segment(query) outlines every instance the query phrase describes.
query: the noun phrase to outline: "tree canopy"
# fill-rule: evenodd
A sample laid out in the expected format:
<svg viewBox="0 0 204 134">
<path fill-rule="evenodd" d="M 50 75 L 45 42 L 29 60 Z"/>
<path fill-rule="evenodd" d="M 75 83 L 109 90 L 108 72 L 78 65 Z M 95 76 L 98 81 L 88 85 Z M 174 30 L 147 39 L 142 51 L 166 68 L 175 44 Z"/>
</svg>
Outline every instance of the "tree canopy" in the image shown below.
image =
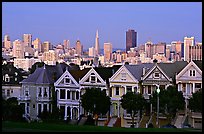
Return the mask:
<svg viewBox="0 0 204 134">
<path fill-rule="evenodd" d="M 169 86 L 166 90 L 162 89 L 159 94 L 159 106 L 160 112 L 168 114 L 175 115 L 178 109 L 179 110 L 183 110 L 185 107 L 185 97 L 184 99 L 183 94 L 180 90 L 179 92 L 175 86 Z M 157 95 L 156 90 L 153 94 L 153 95 L 150 100 L 150 101 L 153 105 L 153 108 L 156 109 L 157 107 Z"/>
<path fill-rule="evenodd" d="M 132 120 L 132 127 L 134 127 L 134 117 L 138 111 L 143 109 L 146 103 L 146 102 L 143 96 L 141 95 L 143 94 L 136 94 L 132 92 L 128 92 L 122 96 L 120 102 L 121 100 L 121 104 L 122 108 L 127 110 L 127 112 L 131 114 Z"/>
<path fill-rule="evenodd" d="M 193 93 L 191 98 L 189 100 L 189 109 L 190 109 L 195 112 L 201 112 L 202 114 L 202 89 L 198 90 L 197 92 Z"/>
<path fill-rule="evenodd" d="M 108 96 L 106 96 L 106 92 L 105 91 L 101 91 L 101 89 L 92 87 L 93 88 L 87 88 L 85 89 L 86 91 L 81 97 L 82 106 L 85 110 L 94 114 L 105 114 L 107 113 L 109 109 L 111 104 L 110 99 L 110 97 Z"/>
</svg>

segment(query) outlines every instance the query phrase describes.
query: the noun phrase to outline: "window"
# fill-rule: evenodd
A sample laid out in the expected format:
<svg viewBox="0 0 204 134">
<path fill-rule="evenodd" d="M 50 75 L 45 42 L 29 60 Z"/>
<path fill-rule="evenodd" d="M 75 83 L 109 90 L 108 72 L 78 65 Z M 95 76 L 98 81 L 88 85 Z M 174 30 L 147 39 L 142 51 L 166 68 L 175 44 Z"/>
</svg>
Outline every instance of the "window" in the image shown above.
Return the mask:
<svg viewBox="0 0 204 134">
<path fill-rule="evenodd" d="M 132 86 L 128 86 L 126 87 L 127 91 L 128 92 L 132 92 Z"/>
<path fill-rule="evenodd" d="M 194 70 L 190 70 L 189 75 L 192 76 L 196 76 L 196 71 Z"/>
<path fill-rule="evenodd" d="M 60 89 L 60 99 L 65 99 L 65 90 L 64 89 Z"/>
<path fill-rule="evenodd" d="M 152 86 L 148 85 L 148 94 L 151 94 L 151 87 Z"/>
<path fill-rule="evenodd" d="M 47 111 L 47 104 L 43 104 L 43 111 Z"/>
<path fill-rule="evenodd" d="M 72 92 L 72 100 L 75 100 L 75 92 Z"/>
<path fill-rule="evenodd" d="M 27 108 L 26 109 L 28 114 L 29 112 L 29 103 L 27 103 Z"/>
<path fill-rule="evenodd" d="M 7 90 L 7 95 L 9 98 L 10 94 L 10 90 Z"/>
<path fill-rule="evenodd" d="M 67 99 L 70 99 L 70 92 L 71 91 L 67 90 Z"/>
<path fill-rule="evenodd" d="M 13 93 L 13 89 L 11 89 L 11 93 Z"/>
<path fill-rule="evenodd" d="M 186 83 L 183 83 L 182 86 L 182 92 L 184 92 L 185 94 L 186 90 Z"/>
<path fill-rule="evenodd" d="M 159 72 L 155 72 L 154 74 L 154 78 L 159 78 L 160 77 Z"/>
<path fill-rule="evenodd" d="M 80 92 L 76 91 L 76 98 L 78 101 L 79 97 L 79 93 Z"/>
<path fill-rule="evenodd" d="M 114 95 L 119 95 L 119 87 L 116 87 L 116 94 Z"/>
<path fill-rule="evenodd" d="M 47 97 L 47 92 L 45 87 L 44 90 L 44 97 Z"/>
<path fill-rule="evenodd" d="M 27 89 L 25 92 L 25 96 L 29 96 L 29 93 Z"/>
<path fill-rule="evenodd" d="M 42 94 L 41 87 L 39 87 L 39 92 L 38 96 L 41 97 L 42 97 Z"/>
<path fill-rule="evenodd" d="M 65 78 L 65 84 L 70 84 L 70 79 L 69 78 Z"/>
<path fill-rule="evenodd" d="M 195 83 L 195 88 L 201 88 L 201 83 Z"/>
<path fill-rule="evenodd" d="M 35 104 L 33 104 L 33 108 L 35 108 Z"/>
<path fill-rule="evenodd" d="M 91 76 L 91 83 L 95 83 L 95 76 Z"/>
<path fill-rule="evenodd" d="M 121 80 L 126 80 L 126 73 L 121 73 Z"/>
</svg>

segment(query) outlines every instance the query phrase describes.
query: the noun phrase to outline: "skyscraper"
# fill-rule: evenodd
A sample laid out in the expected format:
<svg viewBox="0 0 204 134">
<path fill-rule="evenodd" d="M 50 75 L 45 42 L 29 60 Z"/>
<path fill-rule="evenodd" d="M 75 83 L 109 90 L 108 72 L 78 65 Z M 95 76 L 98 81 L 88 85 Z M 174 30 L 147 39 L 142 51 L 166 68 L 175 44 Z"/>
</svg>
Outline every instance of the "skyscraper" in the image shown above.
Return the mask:
<svg viewBox="0 0 204 134">
<path fill-rule="evenodd" d="M 137 47 L 137 32 L 133 31 L 135 30 L 129 29 L 130 30 L 126 31 L 126 52 L 130 50 L 130 48 L 135 47 Z"/>
<path fill-rule="evenodd" d="M 81 56 L 83 51 L 83 47 L 80 41 L 81 40 L 77 40 L 76 45 L 76 53 L 80 56 Z"/>
<path fill-rule="evenodd" d="M 13 43 L 13 57 L 18 58 L 24 58 L 24 50 L 23 43 L 19 40 L 15 40 Z"/>
<path fill-rule="evenodd" d="M 64 49 L 69 49 L 70 45 L 70 41 L 68 40 L 63 40 Z"/>
<path fill-rule="evenodd" d="M 26 46 L 31 47 L 32 43 L 32 35 L 30 34 L 23 34 L 23 42 L 25 47 L 28 47 Z"/>
<path fill-rule="evenodd" d="M 184 61 L 190 61 L 189 54 L 189 50 L 190 46 L 194 46 L 194 41 L 195 43 L 194 37 L 189 37 L 191 38 L 185 37 L 184 38 Z"/>
<path fill-rule="evenodd" d="M 40 39 L 38 38 L 36 38 L 33 42 L 34 49 L 38 51 L 39 52 L 41 52 L 41 44 L 42 46 Z"/>
<path fill-rule="evenodd" d="M 8 50 L 9 49 L 11 48 L 11 44 L 10 37 L 7 35 L 5 35 L 4 38 L 4 48 Z"/>
<path fill-rule="evenodd" d="M 111 60 L 112 48 L 112 44 L 110 43 L 104 43 L 104 61 L 110 61 Z"/>
<path fill-rule="evenodd" d="M 100 55 L 100 49 L 99 42 L 98 29 L 96 33 L 95 46 L 95 55 L 96 57 Z"/>
</svg>

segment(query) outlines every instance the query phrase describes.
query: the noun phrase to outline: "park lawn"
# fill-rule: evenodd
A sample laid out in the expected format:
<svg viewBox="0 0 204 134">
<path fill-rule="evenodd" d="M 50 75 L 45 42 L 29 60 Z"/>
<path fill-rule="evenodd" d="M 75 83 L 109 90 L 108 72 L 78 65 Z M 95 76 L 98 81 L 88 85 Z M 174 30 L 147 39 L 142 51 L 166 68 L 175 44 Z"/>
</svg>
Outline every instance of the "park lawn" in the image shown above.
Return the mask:
<svg viewBox="0 0 204 134">
<path fill-rule="evenodd" d="M 164 128 L 121 128 L 123 127 L 118 128 L 114 127 L 96 126 L 90 126 L 86 125 L 82 126 L 65 124 L 61 123 L 56 124 L 52 123 L 39 123 L 35 122 L 29 123 L 23 122 L 3 121 L 2 124 L 2 131 L 5 132 L 188 132 L 199 131 L 195 129 L 182 129 Z M 200 130 L 199 130 L 200 132 L 202 131 Z"/>
</svg>

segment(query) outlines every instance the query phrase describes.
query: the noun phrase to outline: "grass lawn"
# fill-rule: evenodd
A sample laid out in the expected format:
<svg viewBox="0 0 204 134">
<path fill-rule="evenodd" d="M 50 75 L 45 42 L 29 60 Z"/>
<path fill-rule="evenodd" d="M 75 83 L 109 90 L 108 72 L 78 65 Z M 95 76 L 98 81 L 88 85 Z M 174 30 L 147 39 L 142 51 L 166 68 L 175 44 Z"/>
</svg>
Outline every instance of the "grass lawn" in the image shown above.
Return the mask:
<svg viewBox="0 0 204 134">
<path fill-rule="evenodd" d="M 44 123 L 46 122 L 40 123 L 32 122 L 32 123 L 7 121 L 2 121 L 2 132 L 202 132 L 202 130 L 194 129 L 182 129 L 164 128 L 118 128 L 114 127 L 96 126 L 90 126 L 86 125 L 82 126 L 65 124 L 66 123 L 57 123 L 59 124 L 51 123 Z"/>
</svg>

